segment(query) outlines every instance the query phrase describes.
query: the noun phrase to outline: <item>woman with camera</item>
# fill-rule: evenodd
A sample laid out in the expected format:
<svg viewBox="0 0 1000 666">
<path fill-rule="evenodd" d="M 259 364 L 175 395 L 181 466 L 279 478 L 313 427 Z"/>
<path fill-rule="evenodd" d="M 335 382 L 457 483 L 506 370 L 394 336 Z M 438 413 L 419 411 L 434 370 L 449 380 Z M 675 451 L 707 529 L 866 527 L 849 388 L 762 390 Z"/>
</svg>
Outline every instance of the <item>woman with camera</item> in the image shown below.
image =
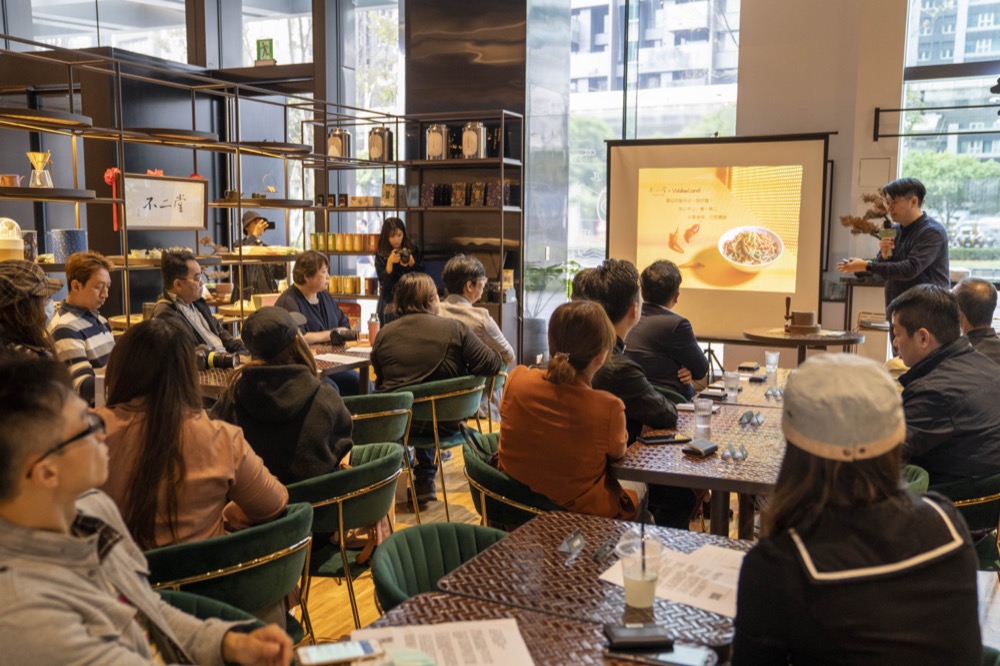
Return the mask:
<svg viewBox="0 0 1000 666">
<path fill-rule="evenodd" d="M 110 469 L 103 490 L 115 500 L 136 542 L 144 549 L 210 538 L 225 534 L 227 525 L 242 527 L 274 519 L 285 509 L 288 497 L 286 488 L 271 473 L 246 441 L 240 428 L 213 419 L 202 409 L 192 336 L 180 325 L 168 319 L 153 319 L 133 325 L 119 340 L 109 358 L 106 377 L 107 406 L 95 410 L 106 422 Z"/>
<path fill-rule="evenodd" d="M 320 378 L 315 359 L 298 328 L 306 322 L 303 316 L 277 307 L 265 307 L 249 316 L 243 327 L 242 336 L 254 359 L 234 372 L 227 387 L 212 410 L 211 416 L 241 427 L 246 438 L 268 467 L 282 483 L 289 484 L 335 471 L 352 447 L 353 418 L 338 393 Z"/>
<path fill-rule="evenodd" d="M 375 267 L 380 289 L 377 312 L 380 323 L 384 325 L 398 315 L 391 313 L 396 286 L 404 274 L 424 271 L 423 255 L 420 249 L 408 236 L 404 222 L 398 217 L 388 217 L 383 224 L 375 258 Z"/>
<path fill-rule="evenodd" d="M 275 301 L 275 306 L 303 316 L 306 320 L 301 329 L 308 344 L 323 344 L 342 345 L 348 340 L 357 340 L 357 333 L 352 331 L 349 319 L 328 292 L 329 272 L 329 263 L 326 255 L 314 250 L 309 250 L 300 255 L 293 268 L 293 284 Z M 326 379 L 343 395 L 357 395 L 360 391 L 359 373 L 353 370 L 334 374 Z"/>
</svg>

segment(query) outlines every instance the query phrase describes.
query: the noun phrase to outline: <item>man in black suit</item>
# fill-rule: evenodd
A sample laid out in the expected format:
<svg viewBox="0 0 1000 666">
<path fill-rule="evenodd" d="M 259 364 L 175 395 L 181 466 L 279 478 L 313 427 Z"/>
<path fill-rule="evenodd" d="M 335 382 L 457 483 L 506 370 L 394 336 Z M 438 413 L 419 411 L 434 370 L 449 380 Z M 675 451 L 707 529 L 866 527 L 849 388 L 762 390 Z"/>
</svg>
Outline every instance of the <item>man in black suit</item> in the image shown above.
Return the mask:
<svg viewBox="0 0 1000 666">
<path fill-rule="evenodd" d="M 627 336 L 625 354 L 641 366 L 652 384 L 671 388 L 690 400 L 696 392 L 691 382 L 703 379 L 708 372 L 709 362 L 699 345 L 688 320 L 672 311 L 678 300 L 682 277 L 676 265 L 668 260 L 659 260 L 644 269 L 641 275 L 641 290 L 643 302 L 640 320 Z"/>
<path fill-rule="evenodd" d="M 966 278 L 957 284 L 952 290 L 958 302 L 960 314 L 960 324 L 962 333 L 966 336 L 976 350 L 987 356 L 996 363 L 1000 364 L 1000 338 L 992 326 L 992 322 L 998 299 L 997 290 L 991 282 L 978 278 Z"/>
</svg>

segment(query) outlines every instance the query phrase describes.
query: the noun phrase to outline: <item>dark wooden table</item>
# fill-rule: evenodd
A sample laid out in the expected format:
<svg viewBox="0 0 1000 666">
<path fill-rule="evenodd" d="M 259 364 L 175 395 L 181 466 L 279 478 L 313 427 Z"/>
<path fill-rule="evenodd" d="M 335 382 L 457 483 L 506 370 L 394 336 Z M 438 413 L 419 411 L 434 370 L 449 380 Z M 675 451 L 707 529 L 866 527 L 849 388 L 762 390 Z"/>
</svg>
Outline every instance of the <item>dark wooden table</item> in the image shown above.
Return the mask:
<svg viewBox="0 0 1000 666">
<path fill-rule="evenodd" d="M 656 599 L 651 611 L 626 611 L 623 588 L 600 580 L 598 576 L 614 562 L 614 555 L 601 563 L 592 558 L 605 543 L 616 543 L 628 528 L 637 528 L 637 524 L 568 512 L 550 512 L 534 518 L 502 540 L 445 576 L 438 584 L 440 591 L 583 622 L 623 624 L 629 622 L 655 622 L 670 631 L 676 640 L 715 647 L 725 647 L 732 642 L 733 627 L 732 618 L 660 598 Z M 749 550 L 753 543 L 649 525 L 648 530 L 673 550 L 691 552 L 707 543 L 737 550 Z M 587 543 L 577 556 L 569 558 L 557 548 L 577 528 Z"/>
<path fill-rule="evenodd" d="M 735 402 L 728 400 L 718 402 L 719 405 L 739 406 L 756 408 L 775 407 L 779 408 L 783 405 L 781 396 L 767 395 L 767 391 L 772 385 L 771 381 L 757 382 L 749 382 L 750 373 L 741 373 L 740 390 Z M 792 370 L 779 368 L 777 372 L 777 386 L 783 389 Z M 757 373 L 752 373 L 760 376 L 766 376 L 762 367 Z M 724 380 L 719 380 L 717 384 L 722 385 Z"/>
<path fill-rule="evenodd" d="M 811 347 L 820 347 L 839 346 L 844 347 L 862 343 L 866 340 L 862 333 L 855 331 L 824 331 L 814 334 L 800 334 L 786 332 L 782 326 L 775 328 L 757 328 L 746 330 L 743 334 L 746 339 L 757 342 L 765 342 L 770 343 L 777 347 L 796 347 L 798 351 L 797 361 L 799 365 L 806 360 L 806 348 Z"/>
<path fill-rule="evenodd" d="M 355 352 L 344 346 L 325 345 L 311 345 L 314 354 L 334 353 L 357 358 L 355 362 L 339 364 L 320 360 L 315 360 L 323 375 L 330 375 L 349 370 L 358 369 L 360 378 L 360 390 L 362 394 L 368 394 L 370 383 L 370 361 L 369 354 L 365 352 Z M 202 394 L 216 398 L 224 389 L 228 382 L 232 369 L 217 369 L 213 368 L 199 371 L 199 382 Z"/>
<path fill-rule="evenodd" d="M 603 657 L 606 642 L 601 624 L 563 617 L 469 597 L 443 593 L 419 594 L 388 612 L 368 627 L 373 628 L 512 618 L 516 620 L 521 634 L 536 666 L 563 666 L 570 664 L 589 666 L 605 665 L 628 666 L 633 663 Z"/>
<path fill-rule="evenodd" d="M 730 493 L 738 493 L 740 505 L 738 532 L 739 538 L 751 538 L 753 534 L 754 495 L 768 493 L 774 487 L 784 455 L 786 443 L 781 430 L 781 412 L 774 409 L 760 410 L 764 420 L 763 424 L 740 424 L 740 418 L 750 407 L 721 404 L 720 411 L 712 416 L 711 439 L 720 447 L 718 452 L 706 458 L 696 458 L 682 454 L 682 445 L 673 444 L 647 445 L 638 442 L 630 446 L 624 458 L 614 463 L 610 469 L 617 479 L 645 482 L 649 484 L 712 490 L 711 508 L 713 517 L 722 518 L 710 521 L 712 534 L 727 536 Z M 677 431 L 690 436 L 694 430 L 694 414 L 682 411 L 679 415 Z M 748 451 L 747 460 L 723 460 L 721 456 L 730 442 L 738 452 L 742 444 Z M 667 434 L 675 431 L 662 430 L 650 434 Z"/>
</svg>

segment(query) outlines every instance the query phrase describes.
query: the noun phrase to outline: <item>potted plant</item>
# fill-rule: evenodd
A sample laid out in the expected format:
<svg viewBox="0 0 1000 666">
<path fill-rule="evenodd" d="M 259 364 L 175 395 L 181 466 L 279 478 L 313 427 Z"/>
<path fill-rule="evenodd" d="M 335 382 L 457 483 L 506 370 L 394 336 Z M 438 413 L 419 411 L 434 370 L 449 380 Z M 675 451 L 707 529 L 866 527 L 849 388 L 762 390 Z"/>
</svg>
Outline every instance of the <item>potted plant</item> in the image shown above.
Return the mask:
<svg viewBox="0 0 1000 666">
<path fill-rule="evenodd" d="M 547 266 L 527 266 L 524 271 L 524 292 L 525 296 L 523 338 L 523 360 L 528 363 L 540 363 L 547 355 L 548 350 L 547 335 L 548 318 L 554 308 L 570 298 L 573 278 L 583 268 L 577 261 L 568 260 Z"/>
</svg>

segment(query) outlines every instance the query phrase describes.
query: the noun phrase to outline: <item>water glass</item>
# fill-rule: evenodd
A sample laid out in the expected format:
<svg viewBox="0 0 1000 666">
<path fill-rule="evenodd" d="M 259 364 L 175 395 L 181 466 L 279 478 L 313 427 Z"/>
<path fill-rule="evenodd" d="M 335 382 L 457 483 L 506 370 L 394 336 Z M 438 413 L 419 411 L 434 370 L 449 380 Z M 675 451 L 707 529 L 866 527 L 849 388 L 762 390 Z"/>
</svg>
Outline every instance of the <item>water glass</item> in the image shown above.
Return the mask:
<svg viewBox="0 0 1000 666">
<path fill-rule="evenodd" d="M 694 406 L 695 422 L 694 439 L 698 440 L 702 439 L 707 440 L 711 440 L 711 424 L 712 410 L 714 403 L 712 400 L 705 398 L 698 398 L 693 401 Z"/>
<path fill-rule="evenodd" d="M 724 371 L 724 381 L 727 398 L 727 402 L 733 403 L 737 402 L 740 385 L 740 375 L 738 371 Z"/>
<path fill-rule="evenodd" d="M 657 539 L 650 537 L 644 540 L 634 539 L 623 540 L 616 546 L 616 553 L 622 562 L 626 606 L 639 609 L 647 609 L 652 607 L 655 599 L 655 592 L 662 560 L 663 546 Z"/>
<path fill-rule="evenodd" d="M 776 372 L 778 368 L 780 355 L 780 351 L 765 351 L 765 366 L 768 377 L 772 384 L 776 382 Z"/>
</svg>

